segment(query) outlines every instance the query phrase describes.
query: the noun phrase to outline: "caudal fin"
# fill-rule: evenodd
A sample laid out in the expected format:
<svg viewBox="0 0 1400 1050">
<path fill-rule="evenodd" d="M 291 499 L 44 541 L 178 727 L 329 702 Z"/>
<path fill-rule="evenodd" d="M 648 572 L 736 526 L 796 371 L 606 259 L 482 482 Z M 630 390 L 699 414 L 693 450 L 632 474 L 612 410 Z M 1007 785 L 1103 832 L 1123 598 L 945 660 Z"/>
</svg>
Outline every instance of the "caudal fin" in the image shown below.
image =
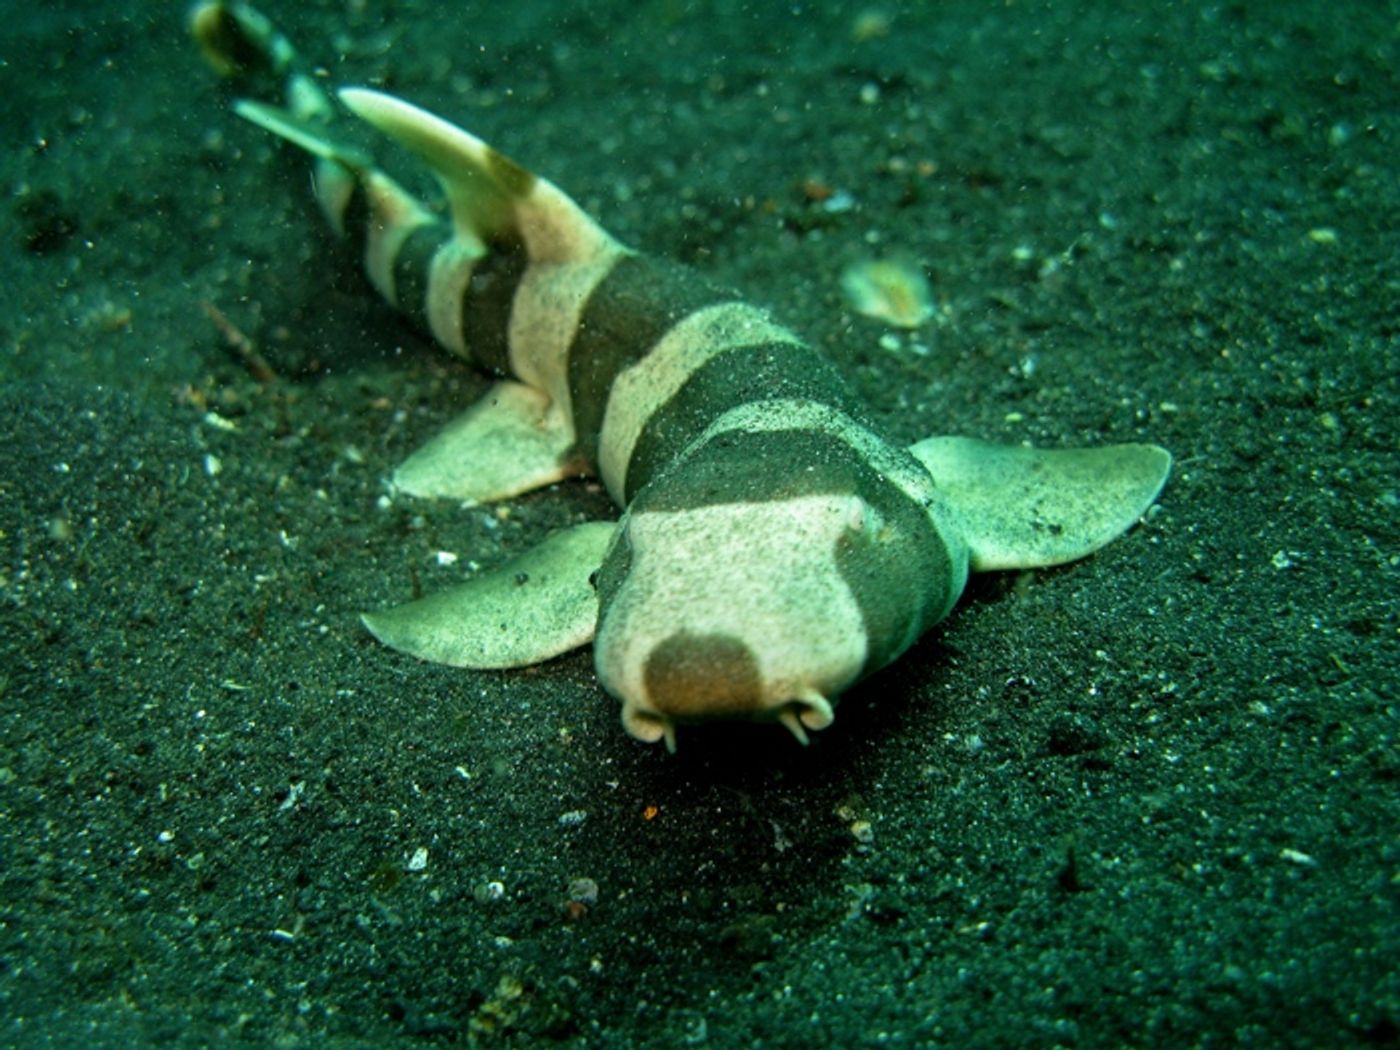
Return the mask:
<svg viewBox="0 0 1400 1050">
<path fill-rule="evenodd" d="M 278 98 L 278 91 L 284 91 L 286 108 L 296 118 L 303 120 L 330 121 L 334 115 L 334 106 L 288 38 L 263 14 L 245 3 L 212 0 L 197 5 L 190 14 L 190 29 L 207 61 L 222 76 L 235 79 L 253 87 L 256 93 L 272 99 Z"/>
</svg>

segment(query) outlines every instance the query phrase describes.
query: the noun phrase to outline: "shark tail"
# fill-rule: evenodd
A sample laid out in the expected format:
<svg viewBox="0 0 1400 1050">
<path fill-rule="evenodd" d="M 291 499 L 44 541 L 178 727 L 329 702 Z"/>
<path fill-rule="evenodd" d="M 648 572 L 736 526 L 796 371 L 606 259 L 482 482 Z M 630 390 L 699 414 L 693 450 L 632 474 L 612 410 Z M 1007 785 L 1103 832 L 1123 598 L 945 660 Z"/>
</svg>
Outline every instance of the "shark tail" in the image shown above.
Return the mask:
<svg viewBox="0 0 1400 1050">
<path fill-rule="evenodd" d="M 322 211 L 337 233 L 363 245 L 364 268 L 375 289 L 451 351 L 490 369 L 513 373 L 558 401 L 565 399 L 563 362 L 567 348 L 543 337 L 524 342 L 538 350 L 510 349 L 507 318 L 521 316 L 521 305 L 505 298 L 522 286 L 542 302 L 532 331 L 571 331 L 569 320 L 549 313 L 548 304 L 579 303 L 627 250 L 605 232 L 564 193 L 460 127 L 393 96 L 357 87 L 332 91 L 267 17 L 240 0 L 205 0 L 191 13 L 190 30 L 212 66 L 258 97 L 234 104 L 238 115 L 308 152 L 314 159 L 314 189 Z M 380 169 L 368 152 L 347 144 L 365 123 L 427 164 L 446 194 L 448 216 L 427 208 Z M 481 308 L 494 319 L 469 349 L 464 303 L 475 284 L 487 290 Z"/>
</svg>

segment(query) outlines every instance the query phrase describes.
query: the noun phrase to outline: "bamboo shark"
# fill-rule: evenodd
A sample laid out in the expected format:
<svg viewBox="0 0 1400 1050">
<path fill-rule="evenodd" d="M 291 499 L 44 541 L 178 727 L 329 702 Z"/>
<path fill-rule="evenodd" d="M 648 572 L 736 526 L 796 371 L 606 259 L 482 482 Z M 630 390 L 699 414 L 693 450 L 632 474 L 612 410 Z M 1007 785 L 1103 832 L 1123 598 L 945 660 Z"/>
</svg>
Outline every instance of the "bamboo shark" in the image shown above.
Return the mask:
<svg viewBox="0 0 1400 1050">
<path fill-rule="evenodd" d="M 362 617 L 382 643 L 424 660 L 474 669 L 533 665 L 592 641 L 598 682 L 622 702 L 622 724 L 636 739 L 675 746 L 677 725 L 714 718 L 777 720 L 801 742 L 833 721 L 836 698 L 852 684 L 894 660 L 953 609 L 971 571 L 1051 566 L 1083 557 L 1125 532 L 1156 499 L 1171 467 L 1167 451 L 1144 443 L 1062 451 L 998 445 L 966 437 L 935 436 L 904 449 L 883 436 L 829 362 L 763 310 L 681 266 L 640 254 L 611 236 L 560 190 L 457 126 L 391 95 L 358 87 L 325 92 L 286 39 L 262 14 L 242 3 L 203 3 L 191 17 L 194 34 L 215 68 L 284 94 L 281 106 L 241 100 L 236 112 L 312 155 L 317 201 L 335 230 L 362 247 L 365 272 L 379 294 L 417 321 L 445 349 L 503 377 L 482 399 L 396 469 L 392 485 L 406 495 L 482 502 L 505 499 L 584 472 L 598 475 L 622 511 L 619 522 L 592 522 L 555 533 L 532 550 L 443 592 Z M 348 112 L 424 161 L 442 186 L 451 212 L 445 221 L 418 201 L 337 132 Z"/>
</svg>

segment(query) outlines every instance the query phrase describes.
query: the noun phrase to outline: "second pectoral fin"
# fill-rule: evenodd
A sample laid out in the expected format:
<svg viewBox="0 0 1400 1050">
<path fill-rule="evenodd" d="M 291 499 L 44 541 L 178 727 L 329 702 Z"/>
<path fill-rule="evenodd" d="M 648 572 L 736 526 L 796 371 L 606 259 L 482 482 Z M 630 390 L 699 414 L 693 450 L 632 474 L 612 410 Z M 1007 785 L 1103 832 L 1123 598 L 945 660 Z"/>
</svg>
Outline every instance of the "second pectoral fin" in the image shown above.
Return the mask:
<svg viewBox="0 0 1400 1050">
<path fill-rule="evenodd" d="M 1169 452 L 1155 445 L 1125 444 L 1096 448 L 1052 450 L 994 444 L 964 437 L 940 436 L 913 445 L 909 451 L 926 466 L 959 524 L 968 546 L 971 568 L 978 571 L 1056 565 L 1085 556 L 1125 532 L 1153 503 L 1165 482 L 1172 461 Z"/>
<path fill-rule="evenodd" d="M 397 607 L 361 616 L 367 628 L 384 644 L 424 660 L 460 667 L 483 668 L 521 667 L 547 660 L 593 640 L 599 601 L 590 577 L 601 563 L 616 526 L 613 522 L 592 522 L 555 532 L 539 545 L 509 561 L 452 588 Z"/>
<path fill-rule="evenodd" d="M 405 461 L 392 476 L 395 488 L 410 495 L 486 502 L 510 497 L 585 472 L 586 464 L 574 453 L 575 437 L 569 420 L 552 405 L 547 394 L 516 381 L 503 381 L 494 385 L 483 397 Z"/>
</svg>

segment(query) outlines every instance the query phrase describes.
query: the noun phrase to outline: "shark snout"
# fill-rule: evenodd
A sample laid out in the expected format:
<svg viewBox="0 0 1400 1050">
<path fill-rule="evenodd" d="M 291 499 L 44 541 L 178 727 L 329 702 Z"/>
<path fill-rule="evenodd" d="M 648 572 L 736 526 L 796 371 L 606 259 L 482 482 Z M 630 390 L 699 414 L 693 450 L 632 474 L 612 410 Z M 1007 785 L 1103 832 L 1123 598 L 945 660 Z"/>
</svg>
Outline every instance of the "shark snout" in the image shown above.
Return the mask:
<svg viewBox="0 0 1400 1050">
<path fill-rule="evenodd" d="M 740 638 L 724 634 L 698 634 L 680 630 L 655 646 L 645 658 L 641 678 L 641 695 L 623 697 L 623 722 L 630 734 L 649 743 L 664 739 L 670 751 L 675 749 L 675 724 L 716 719 L 775 720 L 783 722 L 801 742 L 806 743 L 805 729 L 822 729 L 833 720 L 831 704 L 815 689 L 775 690 L 764 683 L 756 656 Z"/>
</svg>

